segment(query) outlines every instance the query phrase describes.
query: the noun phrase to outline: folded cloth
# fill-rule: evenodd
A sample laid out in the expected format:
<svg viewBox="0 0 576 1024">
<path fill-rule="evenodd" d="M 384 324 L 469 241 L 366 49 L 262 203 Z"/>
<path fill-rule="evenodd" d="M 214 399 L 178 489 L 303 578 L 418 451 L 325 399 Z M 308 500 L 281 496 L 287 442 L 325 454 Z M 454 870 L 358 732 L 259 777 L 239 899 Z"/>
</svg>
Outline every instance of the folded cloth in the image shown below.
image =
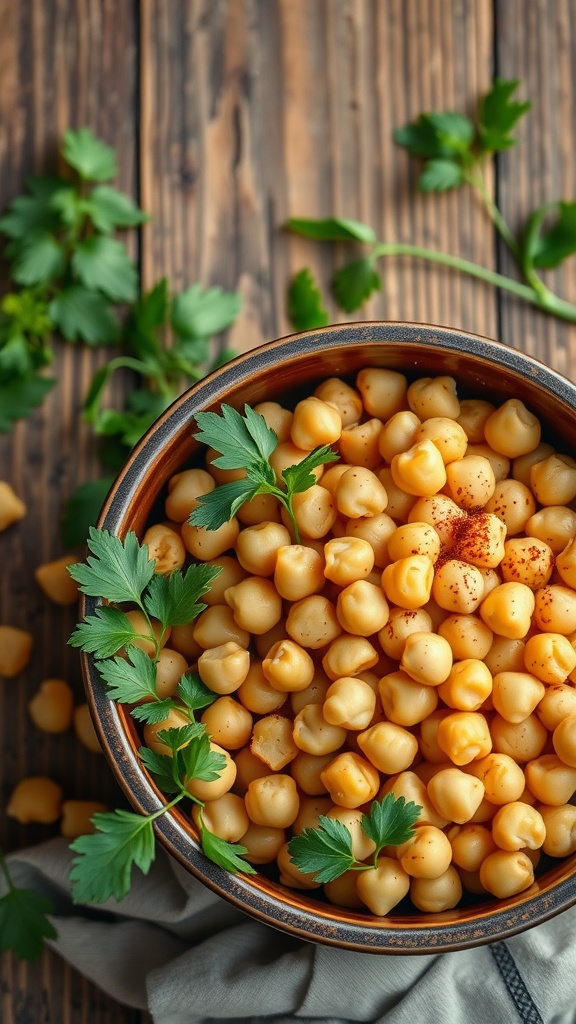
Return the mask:
<svg viewBox="0 0 576 1024">
<path fill-rule="evenodd" d="M 72 905 L 68 880 L 71 855 L 65 840 L 56 839 L 8 857 L 14 882 L 40 890 L 54 903 L 58 938 L 49 944 L 71 964 L 119 1002 L 150 1011 L 155 1024 L 213 1024 L 217 1021 L 276 1024 L 356 1021 L 401 1024 L 439 1020 L 445 1024 L 576 1024 L 576 907 L 507 941 L 459 952 L 422 956 L 357 953 L 301 941 L 252 920 L 206 888 L 160 849 L 147 877 L 135 871 L 131 891 L 121 903 L 111 900 L 97 908 Z"/>
</svg>

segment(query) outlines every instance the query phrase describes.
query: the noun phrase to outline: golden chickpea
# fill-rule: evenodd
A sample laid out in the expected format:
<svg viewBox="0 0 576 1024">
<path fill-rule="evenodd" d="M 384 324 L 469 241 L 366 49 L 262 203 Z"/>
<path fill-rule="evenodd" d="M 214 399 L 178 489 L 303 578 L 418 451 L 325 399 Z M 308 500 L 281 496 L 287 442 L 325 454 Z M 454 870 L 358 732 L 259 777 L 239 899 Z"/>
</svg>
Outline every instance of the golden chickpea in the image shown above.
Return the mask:
<svg viewBox="0 0 576 1024">
<path fill-rule="evenodd" d="M 192 817 L 197 827 L 203 826 L 210 832 L 227 842 L 236 843 L 240 841 L 250 824 L 243 799 L 234 793 L 228 792 L 221 797 L 206 802 L 203 807 L 192 805 Z"/>
<path fill-rule="evenodd" d="M 409 449 L 394 456 L 391 463 L 392 478 L 395 484 L 404 491 L 417 497 L 433 496 L 444 487 L 447 477 L 447 471 L 439 451 L 432 441 L 426 439 L 416 443 Z"/>
<path fill-rule="evenodd" d="M 552 739 L 555 752 L 560 759 L 566 764 L 572 767 L 576 768 L 576 715 L 571 715 L 560 721 L 554 730 Z"/>
<path fill-rule="evenodd" d="M 255 722 L 253 729 L 250 750 L 274 772 L 280 771 L 297 756 L 299 748 L 294 741 L 293 734 L 293 723 L 290 719 L 277 714 L 269 714 Z"/>
<path fill-rule="evenodd" d="M 467 456 L 474 457 L 480 457 L 488 461 L 491 465 L 496 483 L 509 476 L 510 460 L 504 455 L 496 451 L 489 444 L 469 444 L 467 450 Z"/>
<path fill-rule="evenodd" d="M 215 530 L 208 530 L 203 527 L 192 526 L 188 523 L 183 523 L 181 529 L 182 539 L 187 551 L 197 560 L 203 562 L 210 561 L 219 557 L 235 545 L 240 529 L 238 519 L 234 517 Z"/>
<path fill-rule="evenodd" d="M 536 709 L 536 714 L 546 729 L 552 732 L 563 719 L 576 713 L 576 690 L 573 686 L 566 684 L 554 684 L 545 687 L 545 692 Z"/>
<path fill-rule="evenodd" d="M 358 734 L 358 744 L 362 752 L 371 763 L 381 772 L 387 775 L 391 775 L 408 769 L 416 757 L 418 750 L 418 742 L 415 736 L 406 729 L 392 722 L 386 721 L 380 721 Z"/>
<path fill-rule="evenodd" d="M 554 565 L 554 554 L 547 544 L 532 537 L 523 537 L 509 539 L 504 546 L 504 554 L 500 567 L 505 582 L 520 582 L 534 590 L 545 585 L 550 578 Z"/>
<path fill-rule="evenodd" d="M 368 367 L 361 369 L 356 378 L 356 386 L 361 395 L 364 408 L 369 415 L 377 417 L 384 421 L 401 410 L 406 409 L 406 395 L 408 383 L 404 375 L 396 371 L 385 368 Z"/>
<path fill-rule="evenodd" d="M 287 528 L 280 523 L 265 521 L 242 529 L 237 538 L 235 547 L 238 560 L 241 566 L 251 575 L 272 576 L 275 570 L 278 550 L 285 546 L 290 544 L 290 534 Z"/>
<path fill-rule="evenodd" d="M 484 785 L 486 799 L 499 806 L 520 799 L 527 782 L 521 767 L 510 757 L 505 754 L 493 752 L 468 764 L 467 770 L 482 781 Z"/>
<path fill-rule="evenodd" d="M 542 682 L 534 675 L 529 672 L 503 671 L 496 674 L 493 678 L 492 700 L 495 710 L 507 721 L 513 723 L 519 723 L 525 720 L 537 707 L 545 692 L 545 688 Z"/>
<path fill-rule="evenodd" d="M 436 494 L 431 496 L 418 499 L 413 505 L 409 512 L 408 523 L 423 522 L 433 526 L 439 537 L 443 548 L 449 549 L 454 545 L 455 537 L 459 535 L 466 520 L 466 513 L 449 496 L 442 494 Z"/>
<path fill-rule="evenodd" d="M 228 751 L 211 740 L 210 745 L 211 751 L 222 755 L 224 759 L 224 766 L 219 772 L 218 777 L 210 782 L 195 777 L 189 781 L 186 787 L 189 793 L 198 800 L 205 802 L 218 799 L 232 789 L 236 776 L 236 765 Z"/>
<path fill-rule="evenodd" d="M 483 601 L 480 607 L 480 616 L 493 632 L 511 639 L 522 639 L 529 630 L 535 603 L 534 595 L 530 587 L 521 582 L 507 581 L 496 587 Z"/>
<path fill-rule="evenodd" d="M 377 664 L 379 656 L 375 648 L 365 637 L 343 633 L 330 644 L 322 659 L 322 666 L 328 678 L 332 681 L 344 676 L 357 676 L 361 672 L 368 670 Z"/>
<path fill-rule="evenodd" d="M 183 523 L 188 520 L 192 512 L 198 505 L 198 497 L 208 493 L 214 489 L 215 481 L 212 475 L 204 469 L 194 468 L 172 475 L 168 482 L 168 496 L 165 503 L 165 512 L 167 517 L 174 522 Z"/>
<path fill-rule="evenodd" d="M 352 466 L 373 469 L 379 465 L 381 461 L 379 446 L 379 438 L 382 426 L 381 419 L 373 418 L 361 423 L 343 428 L 338 444 L 342 460 Z"/>
<path fill-rule="evenodd" d="M 339 378 L 333 377 L 325 380 L 315 388 L 314 395 L 326 403 L 336 408 L 340 415 L 342 426 L 347 427 L 360 421 L 363 411 L 363 405 L 361 396 L 355 389 Z"/>
<path fill-rule="evenodd" d="M 568 507 L 551 505 L 538 510 L 527 522 L 525 528 L 526 533 L 546 543 L 552 550 L 555 556 L 559 555 L 570 543 L 576 535 L 576 512 Z"/>
<path fill-rule="evenodd" d="M 84 835 L 91 834 L 96 831 L 96 826 L 92 819 L 95 814 L 105 812 L 107 809 L 105 804 L 96 801 L 80 800 L 66 800 L 61 803 L 61 815 L 60 832 L 62 836 L 71 839 Z"/>
<path fill-rule="evenodd" d="M 433 417 L 446 417 L 456 420 L 460 413 L 460 405 L 456 391 L 456 381 L 450 376 L 439 376 L 434 378 L 419 378 L 410 384 L 407 393 L 407 398 L 410 409 L 423 420 Z"/>
<path fill-rule="evenodd" d="M 410 511 L 415 502 L 415 497 L 397 486 L 394 482 L 391 470 L 389 466 L 384 466 L 377 470 L 377 475 L 386 490 L 388 498 L 388 503 L 386 509 L 388 515 L 396 522 L 406 522 L 408 518 Z"/>
<path fill-rule="evenodd" d="M 532 466 L 538 462 L 542 461 L 555 453 L 553 446 L 541 441 L 532 451 L 513 459 L 511 476 L 515 479 L 521 482 L 526 486 L 530 487 L 530 473 Z"/>
<path fill-rule="evenodd" d="M 282 472 L 286 469 L 303 461 L 308 456 L 309 452 L 299 448 L 290 440 L 286 440 L 279 443 L 270 456 L 269 461 L 276 475 L 276 481 L 281 486 L 283 482 Z M 323 466 L 319 466 L 312 470 L 317 482 L 321 479 L 323 472 Z"/>
<path fill-rule="evenodd" d="M 540 423 L 536 417 L 529 411 L 521 400 L 513 398 L 507 401 L 488 417 L 484 429 L 485 440 L 493 449 L 511 458 L 516 458 L 534 450 L 540 442 L 541 428 Z"/>
<path fill-rule="evenodd" d="M 342 420 L 338 410 L 316 396 L 310 396 L 297 403 L 294 412 L 290 434 L 292 442 L 300 449 L 310 451 L 318 446 L 334 444 L 339 439 L 342 429 Z"/>
<path fill-rule="evenodd" d="M 313 873 L 305 873 L 299 870 L 290 855 L 288 843 L 284 843 L 281 848 L 276 859 L 279 873 L 279 883 L 295 889 L 304 890 L 311 890 L 320 888 L 321 883 L 315 881 Z"/>
<path fill-rule="evenodd" d="M 378 791 L 380 783 L 380 777 L 378 772 L 371 763 L 359 755 L 351 751 L 347 751 L 336 755 L 328 766 L 321 774 L 322 780 L 331 798 L 336 805 L 348 808 L 356 808 L 374 799 Z"/>
<path fill-rule="evenodd" d="M 92 718 L 87 702 L 75 707 L 73 722 L 74 729 L 77 739 L 89 750 L 94 753 L 102 753 L 102 748 Z"/>
<path fill-rule="evenodd" d="M 549 684 L 557 684 L 565 681 L 576 666 L 576 652 L 567 637 L 557 633 L 548 632 L 534 635 L 527 640 L 524 655 L 526 669 L 543 682 Z"/>
<path fill-rule="evenodd" d="M 536 502 L 530 489 L 524 484 L 511 478 L 506 478 L 497 483 L 493 494 L 484 507 L 485 511 L 493 514 L 502 520 L 506 527 L 506 533 L 508 537 L 524 532 L 530 533 L 527 524 L 536 511 Z"/>
<path fill-rule="evenodd" d="M 488 418 L 495 410 L 495 406 L 491 403 L 487 401 L 478 399 L 465 399 L 460 401 L 460 414 L 456 420 L 464 430 L 468 439 L 469 443 L 484 443 L 484 426 Z"/>
<path fill-rule="evenodd" d="M 290 692 L 306 689 L 312 681 L 314 674 L 314 664 L 312 659 L 305 649 L 290 639 L 277 642 L 269 651 L 262 663 L 262 671 L 269 684 L 274 688 L 283 692 Z"/>
<path fill-rule="evenodd" d="M 250 640 L 250 633 L 236 622 L 232 609 L 227 605 L 217 605 L 206 608 L 194 622 L 192 633 L 193 639 L 202 649 L 213 648 L 231 641 L 244 648 L 248 647 Z"/>
<path fill-rule="evenodd" d="M 251 713 L 241 704 L 228 694 L 220 697 L 203 712 L 201 720 L 212 740 L 220 746 L 227 750 L 237 750 L 246 745 L 250 739 L 253 721 Z"/>
<path fill-rule="evenodd" d="M 34 724 L 43 731 L 50 733 L 59 733 L 68 730 L 72 725 L 73 719 L 74 697 L 73 692 L 69 684 L 61 679 L 46 679 L 40 685 L 39 689 L 28 704 L 28 710 Z"/>
<path fill-rule="evenodd" d="M 36 822 L 42 824 L 52 824 L 60 818 L 63 793 L 61 787 L 53 780 L 44 776 L 30 776 L 19 781 L 12 792 L 6 807 L 6 814 L 22 823 Z"/>
<path fill-rule="evenodd" d="M 174 571 L 182 568 L 186 558 L 186 550 L 180 534 L 173 529 L 163 524 L 156 524 L 147 529 L 142 539 L 142 544 L 148 547 L 149 558 L 155 561 L 155 572 L 162 575 L 167 575 Z"/>
<path fill-rule="evenodd" d="M 235 781 L 232 790 L 236 795 L 244 796 L 250 782 L 256 778 L 271 774 L 271 768 L 255 755 L 249 747 L 245 747 L 235 754 L 235 761 L 237 772 Z"/>
<path fill-rule="evenodd" d="M 460 508 L 467 510 L 475 510 L 485 506 L 494 493 L 496 485 L 494 472 L 489 461 L 480 455 L 468 454 L 463 457 L 449 464 L 446 468 L 448 494 Z"/>
<path fill-rule="evenodd" d="M 558 806 L 568 803 L 576 790 L 576 768 L 566 764 L 555 754 L 545 754 L 527 763 L 525 767 L 526 784 L 538 801 L 553 806 Z"/>
<path fill-rule="evenodd" d="M 470 820 L 474 815 L 484 797 L 484 785 L 480 780 L 456 768 L 450 767 L 439 771 L 429 781 L 427 787 L 428 794 L 435 808 L 442 817 L 454 822 L 461 824 Z"/>
<path fill-rule="evenodd" d="M 427 557 L 435 564 L 441 551 L 441 540 L 435 528 L 427 523 L 414 521 L 407 524 L 399 525 L 391 535 L 388 541 L 388 553 L 390 561 L 396 561 L 400 559 L 414 555 L 423 555 Z"/>
<path fill-rule="evenodd" d="M 516 851 L 526 848 L 533 850 L 540 849 L 546 837 L 546 829 L 543 817 L 536 808 L 520 801 L 513 801 L 499 809 L 494 817 L 492 824 L 492 835 L 499 848 L 510 851 Z"/>
<path fill-rule="evenodd" d="M 252 662 L 249 667 L 248 672 L 244 680 L 236 691 L 237 698 L 245 708 L 254 713 L 264 715 L 279 710 L 287 700 L 287 693 L 281 692 L 277 689 L 272 687 L 264 675 L 261 662 Z"/>
<path fill-rule="evenodd" d="M 335 498 L 337 507 L 340 514 L 348 518 L 355 519 L 380 515 L 386 508 L 388 500 L 386 489 L 376 474 L 371 470 L 363 466 L 352 466 L 342 474 L 335 488 Z"/>
<path fill-rule="evenodd" d="M 291 776 L 283 774 L 275 774 L 253 780 L 249 785 L 244 798 L 247 813 L 251 821 L 258 825 L 284 829 L 290 826 L 297 816 L 299 807 L 299 799 L 295 781 Z"/>
<path fill-rule="evenodd" d="M 555 454 L 532 466 L 530 473 L 530 486 L 538 503 L 545 506 L 568 505 L 576 496 L 576 461 L 567 455 Z"/>
<path fill-rule="evenodd" d="M 292 736 L 297 749 L 319 756 L 335 752 L 341 748 L 346 739 L 346 728 L 329 723 L 324 716 L 322 705 L 311 704 L 299 711 L 294 718 Z"/>
<path fill-rule="evenodd" d="M 438 690 L 440 698 L 448 707 L 463 711 L 478 711 L 491 694 L 493 683 L 491 674 L 482 660 L 470 658 L 454 663 L 446 680 L 442 682 Z"/>
<path fill-rule="evenodd" d="M 431 591 L 432 596 L 439 606 L 449 612 L 461 614 L 471 614 L 480 606 L 484 593 L 484 580 L 480 569 L 460 559 L 448 559 L 435 570 Z M 490 629 L 491 624 L 487 623 Z"/>
<path fill-rule="evenodd" d="M 333 538 L 324 544 L 325 565 L 324 574 L 327 579 L 341 587 L 345 587 L 354 582 L 365 578 L 372 570 L 374 563 L 374 553 L 370 544 L 361 538 L 349 537 Z"/>
<path fill-rule="evenodd" d="M 396 413 L 383 424 L 379 439 L 379 449 L 382 457 L 390 464 L 394 456 L 410 448 L 416 442 L 416 433 L 421 424 L 420 420 L 412 411 L 404 410 Z"/>
<path fill-rule="evenodd" d="M 334 806 L 330 798 L 326 794 L 324 787 L 322 787 L 321 794 L 314 796 L 301 795 L 298 814 L 292 826 L 292 835 L 300 834 L 307 828 L 318 828 L 320 823 L 319 819 L 321 815 L 327 815 Z"/>
<path fill-rule="evenodd" d="M 347 520 L 345 527 L 345 536 L 362 539 L 370 544 L 374 553 L 374 565 L 382 569 L 391 561 L 388 554 L 388 541 L 396 529 L 396 524 L 389 514 L 383 512 L 377 515 Z"/>
<path fill-rule="evenodd" d="M 357 891 L 358 871 L 350 869 L 333 881 L 325 884 L 323 891 L 328 901 L 338 907 L 343 907 L 358 910 L 362 910 L 365 906 L 360 898 Z M 362 872 L 363 875 L 369 872 Z"/>
<path fill-rule="evenodd" d="M 305 648 L 318 649 L 325 647 L 335 639 L 342 631 L 338 621 L 334 604 L 322 595 L 312 595 L 292 604 L 286 620 L 286 628 L 290 638 Z"/>
<path fill-rule="evenodd" d="M 353 855 L 357 860 L 362 861 L 372 856 L 376 848 L 375 843 L 367 836 L 362 827 L 362 822 L 363 812 L 359 809 L 333 805 L 326 815 L 332 819 L 340 821 L 348 830 L 351 836 L 352 848 Z"/>
<path fill-rule="evenodd" d="M 403 653 L 407 637 L 412 633 L 418 632 L 427 633 L 432 632 L 432 621 L 428 612 L 423 608 L 409 610 L 402 607 L 394 607 L 390 609 L 388 621 L 378 634 L 379 642 L 385 654 L 394 659 L 400 661 Z"/>
<path fill-rule="evenodd" d="M 464 522 L 463 527 L 457 535 L 456 544 L 459 559 L 474 565 L 482 570 L 493 570 L 500 565 L 505 553 L 506 526 L 497 516 L 488 513 L 477 511 Z M 484 595 L 494 586 L 501 582 L 500 577 L 495 573 L 486 580 L 485 576 Z"/>
<path fill-rule="evenodd" d="M 416 431 L 415 442 L 427 439 L 431 440 L 439 450 L 445 465 L 455 460 L 460 459 L 465 455 L 468 443 L 468 439 L 464 430 L 455 420 L 445 417 L 432 417 L 425 420 Z"/>
<path fill-rule="evenodd" d="M 68 571 L 68 567 L 78 561 L 74 555 L 65 555 L 60 558 L 38 566 L 34 573 L 36 581 L 47 597 L 54 603 L 61 606 L 70 606 L 78 601 L 79 588 L 77 582 L 73 580 Z"/>
<path fill-rule="evenodd" d="M 444 873 L 437 878 L 432 879 L 426 878 L 412 878 L 410 886 L 410 898 L 413 904 L 420 910 L 433 913 L 441 913 L 455 907 L 462 897 L 462 885 L 458 873 L 451 864 Z"/>
<path fill-rule="evenodd" d="M 286 841 L 286 830 L 267 826 L 261 826 L 251 823 L 241 838 L 241 842 L 247 851 L 243 856 L 249 862 L 256 865 L 276 862 L 281 849 Z"/>
<path fill-rule="evenodd" d="M 493 640 L 489 650 L 484 657 L 485 663 L 494 677 L 499 671 L 524 671 L 524 654 L 525 642 L 521 639 L 515 639 L 493 634 Z"/>
<path fill-rule="evenodd" d="M 447 761 L 447 753 L 438 745 L 438 728 L 441 721 L 451 713 L 450 709 L 446 708 L 442 708 L 434 711 L 419 723 L 419 748 L 422 755 L 430 764 L 436 766 L 438 765 L 451 766 L 451 762 Z M 419 772 L 422 765 L 422 761 L 418 766 Z"/>
<path fill-rule="evenodd" d="M 264 401 L 254 406 L 254 411 L 263 417 L 266 423 L 275 433 L 279 442 L 284 442 L 290 438 L 290 432 L 293 416 L 292 411 L 282 406 L 280 403 L 272 401 Z"/>
<path fill-rule="evenodd" d="M 449 644 L 444 638 L 434 633 L 413 632 L 407 637 L 399 667 L 417 682 L 432 686 L 438 686 L 448 678 L 453 664 L 452 652 Z"/>
<path fill-rule="evenodd" d="M 425 555 L 412 555 L 398 560 L 392 563 L 383 570 L 382 579 L 382 586 L 388 601 L 407 610 L 421 608 L 430 598 L 434 581 L 434 567 L 432 561 Z"/>
<path fill-rule="evenodd" d="M 334 681 L 328 689 L 322 709 L 323 717 L 329 724 L 355 731 L 366 729 L 372 720 L 376 707 L 376 694 L 369 684 L 356 677 L 343 677 Z"/>
<path fill-rule="evenodd" d="M 532 862 L 524 852 L 518 851 L 514 852 L 499 850 L 488 855 L 480 867 L 479 872 L 480 880 L 485 889 L 501 900 L 526 890 L 534 881 L 534 872 Z"/>
<path fill-rule="evenodd" d="M 358 873 L 357 886 L 357 892 L 362 902 L 375 916 L 386 917 L 390 912 L 407 894 L 410 888 L 410 879 L 408 874 L 397 860 L 384 856 L 379 856 L 375 867 Z"/>
<path fill-rule="evenodd" d="M 143 735 L 146 746 L 147 746 L 156 753 L 169 756 L 172 756 L 172 749 L 157 736 L 160 732 L 172 729 L 184 728 L 190 724 L 190 719 L 184 710 L 181 711 L 176 708 L 171 708 L 165 719 L 159 722 L 146 724 L 143 729 Z"/>
<path fill-rule="evenodd" d="M 322 705 L 331 680 L 319 666 L 316 666 L 313 680 L 308 687 L 301 691 L 295 691 L 290 694 L 290 704 L 294 715 L 305 707 L 310 704 L 318 704 Z"/>
<path fill-rule="evenodd" d="M 280 619 L 282 614 L 282 604 L 281 599 L 274 586 L 273 582 L 264 577 L 250 576 L 234 586 L 226 590 L 224 595 L 226 602 L 233 612 L 234 619 L 238 626 L 254 634 L 262 634 L 272 629 Z"/>
<path fill-rule="evenodd" d="M 419 878 L 437 878 L 447 870 L 450 864 L 452 856 L 452 850 L 448 838 L 440 829 L 432 825 L 422 825 L 416 829 L 414 836 L 404 845 L 400 863 L 405 871 L 412 877 Z"/>
<path fill-rule="evenodd" d="M 457 826 L 449 830 L 447 834 L 452 848 L 452 861 L 458 867 L 471 872 L 478 871 L 484 859 L 497 848 L 490 830 L 481 824 L 468 822 L 459 827 Z"/>
<path fill-rule="evenodd" d="M 265 522 L 270 522 L 279 523 L 281 516 L 281 506 L 278 500 L 271 494 L 257 494 L 251 499 L 243 503 L 238 509 L 236 514 L 239 521 L 243 526 L 255 526 Z"/>
<path fill-rule="evenodd" d="M 383 628 L 389 617 L 389 607 L 381 588 L 365 580 L 358 580 L 345 587 L 338 596 L 336 607 L 336 612 L 339 623 L 345 631 L 357 636 L 367 637 L 376 633 Z"/>
<path fill-rule="evenodd" d="M 334 755 L 333 751 L 323 755 L 316 755 L 303 751 L 299 751 L 296 756 L 290 763 L 290 772 L 300 790 L 309 796 L 326 797 L 326 788 L 321 778 L 321 774 L 332 760 Z M 328 799 L 329 807 L 333 805 Z M 327 813 L 326 809 L 321 813 Z M 299 831 L 303 830 L 299 827 Z"/>
<path fill-rule="evenodd" d="M 460 767 L 480 758 L 484 758 L 491 751 L 492 743 L 489 728 L 485 718 L 480 712 L 467 712 L 455 711 L 439 721 L 437 736 L 437 740 L 440 747 L 453 763 Z"/>
<path fill-rule="evenodd" d="M 229 694 L 237 690 L 246 678 L 250 667 L 250 653 L 234 641 L 229 641 L 214 648 L 209 648 L 203 651 L 198 660 L 198 672 L 205 685 L 214 692 L 220 694 Z"/>
<path fill-rule="evenodd" d="M 554 857 L 564 857 L 572 855 L 576 850 L 576 807 L 572 804 L 566 804 L 559 806 L 552 806 L 538 803 L 537 808 L 542 816 L 546 830 L 546 836 L 541 850 L 547 855 Z"/>
<path fill-rule="evenodd" d="M 493 633 L 485 623 L 476 614 L 455 614 L 447 616 L 438 627 L 438 634 L 448 641 L 455 661 L 471 658 L 482 660 L 488 654 L 493 640 Z"/>
<path fill-rule="evenodd" d="M 290 601 L 297 601 L 316 593 L 321 590 L 325 582 L 324 571 L 324 558 L 312 547 L 300 544 L 287 544 L 279 547 L 276 552 L 276 560 L 274 570 L 274 584 L 281 597 Z"/>
<path fill-rule="evenodd" d="M 337 511 L 334 500 L 330 492 L 320 484 L 316 484 L 304 491 L 294 494 L 292 501 L 293 512 L 302 539 L 317 539 L 325 537 L 334 526 L 337 516 Z M 282 518 L 286 526 L 291 526 L 288 514 L 285 509 L 282 509 Z"/>
<path fill-rule="evenodd" d="M 378 684 L 378 690 L 384 713 L 388 720 L 399 725 L 409 727 L 419 723 L 436 709 L 438 701 L 437 691 L 434 687 L 414 681 L 406 672 L 399 670 L 388 674 L 381 678 Z"/>
<path fill-rule="evenodd" d="M 499 714 L 493 717 L 491 724 L 491 732 L 494 751 L 507 754 L 520 763 L 539 757 L 542 752 L 548 736 L 547 730 L 536 715 L 532 714 L 520 722 L 512 724 Z"/>
<path fill-rule="evenodd" d="M 535 595 L 535 601 L 534 620 L 539 629 L 562 634 L 568 636 L 576 631 L 576 593 L 570 588 L 558 585 L 549 585 L 538 589 Z"/>
<path fill-rule="evenodd" d="M 33 645 L 33 635 L 27 631 L 7 625 L 0 625 L 0 675 L 9 678 L 13 678 L 23 671 L 30 659 Z"/>
<path fill-rule="evenodd" d="M 413 802 L 421 808 L 416 824 L 417 828 L 424 825 L 433 825 L 440 829 L 444 828 L 448 823 L 447 819 L 443 818 L 436 810 L 428 795 L 426 785 L 413 770 L 406 770 L 386 780 L 379 791 L 378 796 L 380 800 L 389 793 L 393 794 L 395 798 L 403 797 L 406 803 Z M 395 850 L 394 856 L 401 857 L 405 847 L 401 846 L 390 849 Z"/>
</svg>

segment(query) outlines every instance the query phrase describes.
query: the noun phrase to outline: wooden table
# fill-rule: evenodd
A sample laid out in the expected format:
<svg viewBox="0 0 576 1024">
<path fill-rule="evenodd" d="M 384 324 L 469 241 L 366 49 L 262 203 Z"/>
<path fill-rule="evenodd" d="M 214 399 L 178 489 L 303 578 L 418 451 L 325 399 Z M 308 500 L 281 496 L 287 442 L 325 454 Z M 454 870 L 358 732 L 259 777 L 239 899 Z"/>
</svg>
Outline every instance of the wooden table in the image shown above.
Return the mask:
<svg viewBox="0 0 576 1024">
<path fill-rule="evenodd" d="M 344 215 L 370 223 L 382 239 L 427 244 L 512 273 L 512 263 L 469 190 L 431 197 L 416 194 L 416 166 L 391 142 L 392 130 L 424 110 L 450 108 L 470 113 L 495 75 L 522 80 L 520 95 L 531 99 L 534 107 L 519 129 L 519 146 L 500 157 L 488 182 L 513 230 L 520 230 L 529 211 L 547 199 L 576 197 L 574 153 L 576 138 L 576 0 L 349 0 L 0 0 L 0 209 L 21 191 L 27 174 L 55 168 L 58 143 L 65 128 L 86 125 L 119 151 L 119 184 L 154 215 L 134 245 L 145 289 L 165 274 L 176 291 L 195 281 L 241 291 L 245 306 L 227 341 L 239 351 L 288 332 L 286 288 L 290 275 L 308 264 L 325 288 L 344 253 L 284 234 L 281 225 L 288 216 Z M 76 614 L 50 604 L 33 581 L 34 566 L 61 554 L 60 521 L 63 501 L 77 484 L 99 473 L 95 447 L 78 413 L 91 375 L 107 354 L 58 344 L 55 368 L 60 384 L 39 413 L 0 440 L 0 478 L 8 479 L 29 505 L 27 519 L 0 536 L 0 621 L 31 629 L 36 639 L 32 661 L 22 677 L 0 683 L 1 792 L 4 805 L 16 781 L 26 774 L 49 774 L 61 783 L 67 796 L 117 799 L 116 785 L 99 757 L 81 748 L 71 734 L 55 737 L 39 733 L 29 721 L 26 705 L 42 678 L 59 675 L 73 682 L 78 702 L 83 698 L 77 654 L 65 645 Z M 538 356 L 570 377 L 576 365 L 576 330 L 484 285 L 442 269 L 396 258 L 383 264 L 384 289 L 354 319 L 398 319 L 437 322 L 493 336 Z M 21 965 L 5 954 L 0 961 L 0 1018 L 4 1024 L 137 1024 L 147 1016 L 113 1002 L 48 951 L 37 966 Z M 8 850 L 56 833 L 57 828 L 21 826 L 1 815 L 1 843 Z M 574 265 L 550 275 L 551 288 L 576 299 Z"/>
</svg>

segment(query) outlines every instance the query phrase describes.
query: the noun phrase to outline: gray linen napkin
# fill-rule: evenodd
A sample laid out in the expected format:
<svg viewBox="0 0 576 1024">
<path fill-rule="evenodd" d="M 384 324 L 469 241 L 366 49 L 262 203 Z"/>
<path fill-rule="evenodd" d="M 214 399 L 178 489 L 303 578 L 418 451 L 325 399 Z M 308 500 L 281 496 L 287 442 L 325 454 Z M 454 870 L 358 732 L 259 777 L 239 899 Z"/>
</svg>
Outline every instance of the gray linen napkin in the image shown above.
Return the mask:
<svg viewBox="0 0 576 1024">
<path fill-rule="evenodd" d="M 384 1024 L 423 1024 L 434 1019 L 447 1024 L 576 1024 L 576 908 L 507 941 L 466 951 L 428 956 L 385 956 L 350 952 L 304 942 L 257 923 L 225 902 L 184 871 L 160 849 L 148 877 L 135 873 L 131 892 L 121 904 L 111 900 L 97 909 L 72 906 L 67 879 L 71 857 L 65 840 L 56 839 L 9 856 L 10 869 L 16 883 L 42 890 L 55 904 L 58 939 L 50 943 L 58 953 L 119 1002 L 150 1011 L 155 1024 L 200 1024 L 206 1022 L 289 1024 L 300 1021 L 324 1022 L 363 1021 Z"/>
</svg>

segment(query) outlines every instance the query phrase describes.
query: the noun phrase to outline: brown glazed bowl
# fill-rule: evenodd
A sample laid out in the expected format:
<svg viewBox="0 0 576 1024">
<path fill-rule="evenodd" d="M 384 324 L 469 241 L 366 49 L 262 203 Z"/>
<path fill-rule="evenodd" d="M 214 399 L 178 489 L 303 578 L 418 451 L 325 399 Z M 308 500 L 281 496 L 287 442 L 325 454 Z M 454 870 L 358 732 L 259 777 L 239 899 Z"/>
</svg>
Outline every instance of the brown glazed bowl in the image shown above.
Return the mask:
<svg viewBox="0 0 576 1024">
<path fill-rule="evenodd" d="M 218 410 L 223 401 L 238 408 L 281 397 L 288 405 L 329 376 L 353 377 L 362 367 L 379 366 L 403 371 L 409 378 L 447 374 L 456 377 L 460 396 L 484 397 L 496 403 L 519 396 L 543 422 L 543 435 L 565 453 L 576 450 L 576 386 L 535 359 L 496 342 L 462 332 L 428 325 L 372 322 L 330 327 L 284 338 L 242 355 L 190 388 L 152 427 L 130 457 L 107 498 L 98 525 L 123 538 L 129 529 L 142 536 L 154 505 L 172 474 L 195 458 L 199 445 L 193 440 L 194 415 L 201 410 Z M 158 840 L 180 864 L 233 905 L 265 923 L 304 939 L 369 953 L 428 953 L 458 950 L 505 938 L 552 917 L 576 903 L 576 855 L 550 863 L 528 890 L 510 899 L 472 902 L 438 915 L 406 911 L 383 918 L 335 907 L 306 892 L 287 889 L 260 873 L 252 877 L 231 874 L 206 859 L 200 851 L 190 818 L 176 808 L 155 822 Z M 106 756 L 133 807 L 146 814 L 162 807 L 162 796 L 137 758 L 138 739 L 133 720 L 123 708 L 111 702 L 90 656 L 83 659 L 89 703 Z M 93 612 L 96 601 L 87 598 L 84 610 Z"/>
</svg>

